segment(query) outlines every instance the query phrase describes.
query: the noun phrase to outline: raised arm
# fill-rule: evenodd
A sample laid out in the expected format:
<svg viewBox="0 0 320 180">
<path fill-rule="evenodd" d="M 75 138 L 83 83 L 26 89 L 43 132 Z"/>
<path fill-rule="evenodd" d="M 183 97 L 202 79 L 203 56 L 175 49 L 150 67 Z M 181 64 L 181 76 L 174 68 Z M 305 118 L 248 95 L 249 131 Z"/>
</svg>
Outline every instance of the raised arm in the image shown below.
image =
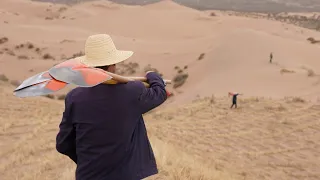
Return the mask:
<svg viewBox="0 0 320 180">
<path fill-rule="evenodd" d="M 153 72 L 149 72 L 146 74 L 147 82 L 150 86 L 149 88 L 146 88 L 142 82 L 138 82 L 138 81 L 135 82 L 138 87 L 137 86 L 138 94 L 138 105 L 141 113 L 143 114 L 157 107 L 166 101 L 167 97 L 167 93 L 165 88 L 165 84 L 162 78 L 157 73 Z"/>
</svg>

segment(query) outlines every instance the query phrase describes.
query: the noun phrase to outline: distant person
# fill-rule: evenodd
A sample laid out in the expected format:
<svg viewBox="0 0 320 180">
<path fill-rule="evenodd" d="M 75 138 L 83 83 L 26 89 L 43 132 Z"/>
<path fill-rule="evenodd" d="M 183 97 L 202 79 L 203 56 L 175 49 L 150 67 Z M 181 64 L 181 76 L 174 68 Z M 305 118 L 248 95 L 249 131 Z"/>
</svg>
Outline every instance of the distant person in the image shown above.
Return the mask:
<svg viewBox="0 0 320 180">
<path fill-rule="evenodd" d="M 270 63 L 272 63 L 273 55 L 272 51 L 270 54 Z"/>
<path fill-rule="evenodd" d="M 232 104 L 230 108 L 233 108 L 234 105 L 236 109 L 237 107 L 237 96 L 239 95 L 243 95 L 239 93 L 233 93 L 229 92 L 229 96 L 232 96 Z"/>
</svg>

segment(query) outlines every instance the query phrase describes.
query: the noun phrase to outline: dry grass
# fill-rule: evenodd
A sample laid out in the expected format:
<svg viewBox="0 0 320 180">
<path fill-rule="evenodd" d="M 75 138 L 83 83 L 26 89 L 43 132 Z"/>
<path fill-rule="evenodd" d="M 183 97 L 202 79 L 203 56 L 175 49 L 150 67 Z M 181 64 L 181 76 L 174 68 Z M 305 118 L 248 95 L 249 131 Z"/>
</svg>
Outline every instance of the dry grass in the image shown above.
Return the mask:
<svg viewBox="0 0 320 180">
<path fill-rule="evenodd" d="M 50 59 L 54 60 L 55 58 L 51 55 L 47 53 L 45 54 L 44 54 L 42 58 L 46 60 Z"/>
<path fill-rule="evenodd" d="M 63 95 L 61 95 L 57 96 L 57 99 L 60 100 L 65 100 L 66 96 L 64 93 Z"/>
<path fill-rule="evenodd" d="M 227 180 L 232 179 L 236 180 L 271 179 L 288 179 L 292 180 L 305 179 L 319 179 L 320 175 L 319 169 L 320 163 L 317 158 L 319 154 L 320 131 L 320 106 L 314 105 L 302 100 L 298 97 L 288 97 L 281 100 L 277 100 L 261 97 L 239 97 L 239 108 L 230 110 L 231 99 L 224 97 L 217 97 L 213 96 L 194 101 L 193 103 L 173 108 L 159 109 L 145 115 L 146 125 L 159 167 L 159 174 L 147 179 L 152 180 Z M 55 149 L 55 138 L 63 109 L 63 101 L 55 101 L 42 97 L 20 99 L 12 96 L 12 88 L 7 87 L 10 83 L 0 81 L 0 150 L 0 169 L 1 179 L 6 180 L 16 179 L 31 180 L 35 179 L 66 180 L 74 179 L 75 166 L 70 159 L 57 153 Z"/>
<path fill-rule="evenodd" d="M 309 37 L 307 40 L 312 44 L 320 43 L 320 40 L 317 40 L 312 37 Z"/>
<path fill-rule="evenodd" d="M 198 60 L 202 60 L 205 56 L 205 53 L 201 53 L 198 58 Z"/>
<path fill-rule="evenodd" d="M 309 77 L 313 77 L 317 75 L 314 71 L 313 69 L 309 68 L 302 66 L 304 67 L 300 67 L 303 69 L 307 71 L 307 76 Z"/>
<path fill-rule="evenodd" d="M 290 15 L 287 13 L 272 13 L 266 14 L 262 13 L 244 12 L 235 12 L 231 15 L 241 16 L 259 19 L 267 19 L 272 20 L 279 21 L 283 23 L 291 24 L 305 28 L 311 29 L 313 30 L 320 31 L 320 25 L 319 16 L 313 15 L 315 16 L 310 16 L 310 17 L 302 15 Z"/>
<path fill-rule="evenodd" d="M 6 78 L 8 77 L 3 74 L 0 74 L 0 81 L 5 81 L 6 82 L 10 79 Z"/>
<path fill-rule="evenodd" d="M 9 39 L 7 37 L 4 37 L 0 38 L 0 44 L 4 44 L 4 43 L 8 42 Z"/>
<path fill-rule="evenodd" d="M 140 70 L 140 65 L 138 63 L 134 62 L 130 62 L 126 63 L 122 62 L 117 65 L 117 72 L 115 73 L 122 75 L 129 76 L 133 74 L 134 74 Z M 150 69 L 152 69 L 151 66 L 150 64 Z M 157 69 L 156 72 L 158 72 Z M 145 70 L 146 71 L 147 67 Z"/>
<path fill-rule="evenodd" d="M 156 156 L 157 163 L 159 167 L 159 175 L 146 178 L 146 180 L 190 180 L 218 180 L 222 179 L 227 180 L 231 180 L 232 176 L 227 173 L 223 171 L 216 170 L 214 166 L 199 159 L 189 154 L 183 152 L 176 148 L 172 145 L 167 142 L 160 140 L 156 137 L 151 136 L 150 140 Z"/>
<path fill-rule="evenodd" d="M 183 70 L 178 70 L 178 74 L 173 78 L 173 88 L 177 88 L 182 86 L 186 81 L 189 76 L 187 73 L 183 73 Z"/>
<path fill-rule="evenodd" d="M 282 74 L 287 73 L 295 73 L 295 71 L 291 70 L 289 70 L 284 68 L 280 70 L 281 75 Z"/>
</svg>

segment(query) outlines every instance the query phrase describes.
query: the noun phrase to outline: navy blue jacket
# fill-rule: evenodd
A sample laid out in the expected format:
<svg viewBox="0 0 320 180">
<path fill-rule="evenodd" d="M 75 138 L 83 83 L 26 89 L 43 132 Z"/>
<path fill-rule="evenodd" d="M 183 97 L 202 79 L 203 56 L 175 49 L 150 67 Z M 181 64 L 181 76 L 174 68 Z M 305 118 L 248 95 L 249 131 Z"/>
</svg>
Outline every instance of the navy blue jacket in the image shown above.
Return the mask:
<svg viewBox="0 0 320 180">
<path fill-rule="evenodd" d="M 141 81 L 136 81 L 125 84 L 107 85 L 103 83 L 91 88 L 79 87 L 74 89 L 67 94 L 65 101 L 65 109 L 56 139 L 56 147 L 57 151 L 71 158 L 77 164 L 76 175 L 76 180 L 139 180 L 158 173 L 156 161 L 148 138 L 146 129 L 142 115 L 160 105 L 168 98 L 165 89 L 165 85 L 162 79 L 158 74 L 152 72 L 147 74 L 148 83 L 150 84 L 150 88 L 146 88 Z"/>
</svg>

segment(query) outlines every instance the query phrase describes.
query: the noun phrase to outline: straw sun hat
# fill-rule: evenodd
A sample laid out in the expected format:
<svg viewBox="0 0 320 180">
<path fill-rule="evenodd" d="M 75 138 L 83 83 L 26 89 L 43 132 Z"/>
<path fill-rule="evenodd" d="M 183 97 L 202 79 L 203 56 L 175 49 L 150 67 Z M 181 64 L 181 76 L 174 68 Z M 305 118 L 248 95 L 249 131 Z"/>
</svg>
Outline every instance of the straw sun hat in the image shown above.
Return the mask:
<svg viewBox="0 0 320 180">
<path fill-rule="evenodd" d="M 81 63 L 82 63 L 90 67 L 92 67 L 105 66 L 119 63 L 127 59 L 133 55 L 133 51 L 127 51 L 117 50 L 110 36 L 106 34 L 95 34 L 97 35 L 92 35 L 87 38 L 85 45 L 85 55 L 83 56 L 78 57 Z"/>
</svg>

